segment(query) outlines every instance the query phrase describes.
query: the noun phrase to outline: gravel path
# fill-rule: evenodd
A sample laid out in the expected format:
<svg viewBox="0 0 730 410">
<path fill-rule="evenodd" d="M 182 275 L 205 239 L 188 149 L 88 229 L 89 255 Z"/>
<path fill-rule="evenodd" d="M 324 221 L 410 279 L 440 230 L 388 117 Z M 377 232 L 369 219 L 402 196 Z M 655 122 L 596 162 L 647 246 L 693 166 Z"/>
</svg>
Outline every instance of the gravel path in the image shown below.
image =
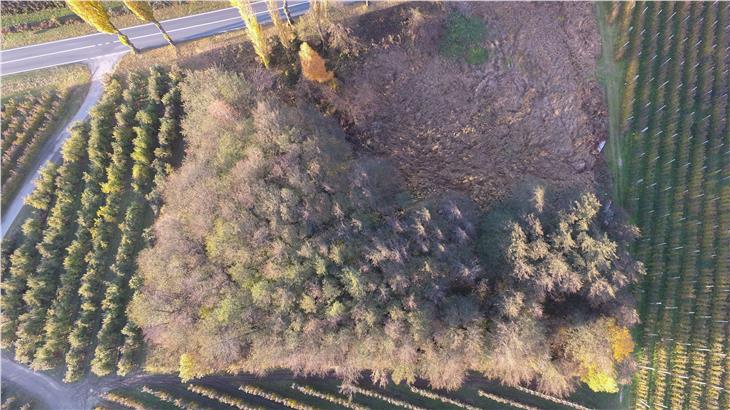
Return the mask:
<svg viewBox="0 0 730 410">
<path fill-rule="evenodd" d="M 44 373 L 36 372 L 12 360 L 5 352 L 2 357 L 1 375 L 3 381 L 8 381 L 31 393 L 34 399 L 42 403 L 45 408 L 56 410 L 76 410 L 91 409 L 99 402 L 102 395 L 111 390 L 124 387 L 131 388 L 138 388 L 144 385 L 158 386 L 177 385 L 181 382 L 177 376 L 168 374 L 152 374 L 138 373 L 126 377 L 114 376 L 97 377 L 93 375 L 88 375 L 81 380 L 72 384 L 66 384 L 59 380 Z M 290 373 L 283 371 L 276 371 L 266 376 L 260 377 L 246 374 L 238 375 L 220 375 L 208 376 L 200 379 L 205 385 L 224 390 L 232 386 L 263 380 L 267 378 L 278 379 L 291 377 Z"/>
<path fill-rule="evenodd" d="M 2 379 L 7 380 L 19 386 L 25 390 L 32 393 L 35 399 L 40 400 L 48 409 L 81 409 L 86 407 L 86 395 L 83 394 L 83 390 L 71 385 L 66 385 L 45 374 L 34 372 L 28 368 L 2 356 Z"/>
</svg>

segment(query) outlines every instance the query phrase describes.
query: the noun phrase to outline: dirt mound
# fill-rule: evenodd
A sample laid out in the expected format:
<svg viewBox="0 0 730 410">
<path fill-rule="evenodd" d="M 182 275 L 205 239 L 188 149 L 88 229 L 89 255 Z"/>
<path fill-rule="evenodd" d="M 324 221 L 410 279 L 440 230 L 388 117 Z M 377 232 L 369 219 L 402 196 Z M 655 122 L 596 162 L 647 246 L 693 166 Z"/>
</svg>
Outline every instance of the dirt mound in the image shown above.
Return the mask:
<svg viewBox="0 0 730 410">
<path fill-rule="evenodd" d="M 392 158 L 401 169 L 414 189 L 423 194 L 445 189 L 463 190 L 484 206 L 503 197 L 516 183 L 529 176 L 541 177 L 561 185 L 582 186 L 594 184 L 593 167 L 596 161 L 595 145 L 606 136 L 606 114 L 601 91 L 595 77 L 595 62 L 600 50 L 600 40 L 590 3 L 462 3 L 445 8 L 423 3 L 413 3 L 377 12 L 391 15 L 364 15 L 358 25 L 399 21 L 400 32 L 376 42 L 370 37 L 368 27 L 358 27 L 353 31 L 373 45 L 353 64 L 337 75 L 343 84 L 325 98 L 338 112 L 353 138 L 361 147 Z M 450 7 L 483 18 L 488 29 L 484 44 L 488 51 L 488 60 L 484 65 L 474 66 L 444 58 L 438 52 L 438 38 Z"/>
</svg>

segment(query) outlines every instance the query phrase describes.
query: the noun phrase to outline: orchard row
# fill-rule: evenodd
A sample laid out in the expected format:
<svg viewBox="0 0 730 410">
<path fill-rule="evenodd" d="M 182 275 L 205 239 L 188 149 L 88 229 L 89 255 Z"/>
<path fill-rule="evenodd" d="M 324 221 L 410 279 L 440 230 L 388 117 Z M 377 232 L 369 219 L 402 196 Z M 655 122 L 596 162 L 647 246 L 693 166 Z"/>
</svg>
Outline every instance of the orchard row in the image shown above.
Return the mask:
<svg viewBox="0 0 730 410">
<path fill-rule="evenodd" d="M 393 391 L 376 387 L 349 386 L 338 392 L 336 386 L 321 380 L 317 382 L 318 386 L 294 382 L 289 385 L 278 383 L 262 383 L 267 386 L 263 388 L 260 379 L 255 385 L 250 383 L 235 383 L 232 379 L 222 383 L 218 380 L 210 380 L 206 382 L 193 382 L 186 384 L 150 384 L 139 387 L 114 390 L 102 396 L 103 400 L 96 409 L 101 409 L 119 405 L 131 409 L 176 408 L 187 410 L 228 407 L 244 410 L 283 407 L 299 410 L 310 410 L 334 408 L 345 408 L 355 410 L 364 410 L 380 408 L 401 408 L 413 410 L 422 410 L 447 407 L 475 410 L 508 406 L 514 408 L 533 410 L 536 407 L 509 399 L 495 393 L 477 389 L 476 394 L 468 400 L 475 404 L 471 404 L 461 398 L 453 398 L 454 392 L 449 395 L 411 386 L 403 391 Z"/>
<path fill-rule="evenodd" d="M 651 3 L 617 3 L 619 36 L 617 57 L 625 62 L 626 69 L 621 120 L 629 146 L 626 161 L 628 181 L 624 204 L 642 231 L 642 237 L 634 247 L 636 255 L 646 264 L 647 276 L 641 290 L 640 368 L 634 387 L 637 406 L 656 408 L 729 408 L 728 315 L 730 287 L 730 143 L 728 85 L 730 58 L 729 18 L 730 6 L 726 3 Z"/>
<path fill-rule="evenodd" d="M 99 376 L 114 373 L 125 375 L 138 363 L 142 342 L 140 331 L 126 318 L 126 307 L 135 289 L 136 255 L 145 246 L 145 230 L 151 223 L 159 209 L 159 183 L 170 172 L 175 148 L 180 138 L 180 121 L 182 114 L 179 85 L 181 73 L 153 67 L 148 75 L 133 73 L 124 79 L 115 77 L 108 79 L 101 102 L 93 109 L 87 122 L 76 124 L 62 150 L 63 158 L 59 165 L 49 164 L 44 168 L 34 191 L 26 201 L 32 210 L 12 253 L 3 264 L 2 333 L 3 348 L 13 349 L 16 360 L 40 371 L 64 366 L 66 381 L 76 381 L 90 369 Z"/>
<path fill-rule="evenodd" d="M 57 127 L 62 118 L 63 107 L 69 103 L 72 92 L 70 88 L 62 92 L 48 91 L 38 96 L 28 95 L 24 97 L 13 98 L 3 104 L 1 121 L 3 125 L 1 142 L 2 156 L 2 163 L 0 172 L 3 195 L 3 205 L 12 198 L 26 176 L 27 172 L 36 160 L 41 149 Z"/>
</svg>

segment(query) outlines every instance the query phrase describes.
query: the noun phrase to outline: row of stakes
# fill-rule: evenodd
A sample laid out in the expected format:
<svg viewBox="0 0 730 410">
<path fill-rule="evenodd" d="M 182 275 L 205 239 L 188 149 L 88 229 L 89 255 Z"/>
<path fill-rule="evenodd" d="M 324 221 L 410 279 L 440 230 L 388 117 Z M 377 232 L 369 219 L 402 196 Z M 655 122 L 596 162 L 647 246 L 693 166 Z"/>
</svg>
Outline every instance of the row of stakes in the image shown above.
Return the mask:
<svg viewBox="0 0 730 410">
<path fill-rule="evenodd" d="M 723 357 L 727 355 L 724 353 L 719 353 L 711 352 L 707 349 L 703 349 L 712 354 L 717 354 Z M 668 310 L 677 309 L 677 306 L 672 307 L 662 306 L 663 308 Z M 716 320 L 715 323 L 728 323 L 728 320 Z M 654 371 L 656 369 L 644 366 L 640 366 L 638 367 Z M 721 387 L 717 386 L 710 386 L 722 391 L 726 390 Z M 670 56 L 662 65 L 662 66 L 666 64 L 672 60 Z M 642 400 L 640 400 L 645 407 L 651 407 L 647 403 Z M 698 46 L 703 43 L 701 38 L 694 46 Z M 711 319 L 711 316 L 697 316 L 701 318 Z M 642 11 L 642 16 L 648 10 L 648 6 Z M 678 12 L 674 12 L 669 18 L 671 20 Z M 631 43 L 628 41 L 622 46 L 625 48 Z M 656 16 L 658 17 L 663 11 L 663 9 L 660 9 Z M 721 291 L 730 293 L 730 289 L 722 289 Z M 688 378 L 687 376 L 673 375 L 674 376 L 682 378 Z M 718 20 L 713 21 L 713 27 L 718 24 Z M 686 22 L 690 16 L 686 16 L 682 23 Z M 688 40 L 688 37 L 684 37 L 683 41 L 685 44 Z M 712 199 L 713 202 L 721 198 L 719 196 Z M 664 87 L 669 82 L 667 81 L 659 87 Z M 694 315 L 696 312 L 687 312 L 688 315 Z M 629 27 L 629 32 L 633 31 L 634 26 Z M 634 81 L 637 81 L 639 76 L 637 74 L 634 78 Z M 717 48 L 717 43 L 713 44 L 713 49 Z M 724 69 L 724 74 L 728 74 L 728 69 Z M 631 7 L 632 9 L 637 5 L 634 2 Z M 671 41 L 674 37 L 673 33 L 669 38 Z M 649 334 L 649 336 L 660 336 L 657 334 Z M 661 407 L 665 408 L 667 407 L 659 404 L 659 403 L 655 403 Z M 715 0 L 712 4 L 717 4 L 719 0 Z M 700 22 L 704 22 L 704 17 L 700 18 Z M 730 51 L 730 46 L 726 47 L 726 51 Z M 694 68 L 698 67 L 700 63 L 696 63 Z M 647 126 L 642 132 L 642 133 L 649 129 Z M 698 281 L 691 281 L 690 284 L 694 284 Z M 645 33 L 646 29 L 643 29 L 641 35 Z M 723 94 L 723 98 L 727 96 L 727 92 Z M 719 226 L 717 223 L 713 228 L 718 228 Z M 641 49 L 638 54 L 640 57 L 642 53 Z M 730 30 L 730 24 L 725 28 Z M 680 277 L 676 276 L 671 279 L 677 279 Z M 656 39 L 659 33 L 658 33 L 653 37 Z M 657 58 L 656 54 L 651 61 Z M 668 164 L 675 161 L 673 158 Z M 689 342 L 684 345 L 691 346 Z M 684 63 L 684 60 L 680 64 L 681 67 Z M 684 166 L 690 166 L 690 163 L 688 163 Z M 637 182 L 639 183 L 643 182 L 643 179 Z M 664 216 L 668 218 L 669 213 Z M 661 305 L 661 302 L 657 302 L 655 303 Z M 654 81 L 653 76 L 650 81 Z M 692 91 L 693 91 L 698 87 L 694 87 Z M 652 103 L 650 102 L 646 105 L 648 106 Z M 666 106 L 662 106 L 660 110 L 664 108 Z M 672 374 L 668 372 L 664 372 L 662 373 Z M 624 84 L 627 86 L 630 84 L 626 83 Z M 704 384 L 706 383 L 700 382 L 696 382 L 699 383 Z M 679 88 L 683 85 L 680 83 Z M 632 115 L 629 120 L 633 119 Z M 645 292 L 642 288 L 640 291 Z M 679 112 L 679 107 L 676 111 Z M 678 135 L 675 132 L 674 136 Z M 660 244 L 658 245 L 667 245 L 665 244 Z M 717 256 L 713 254 L 712 257 Z M 674 340 L 672 339 L 665 339 L 668 340 Z M 640 198 L 634 198 L 637 200 Z M 698 222 L 699 225 L 702 222 Z M 641 154 L 643 157 L 644 153 Z M 666 188 L 671 189 L 672 187 Z M 635 102 L 635 97 L 633 102 Z M 691 114 L 694 115 L 694 112 Z M 683 247 L 679 247 L 680 249 Z M 658 159 L 659 157 L 655 158 Z"/>
</svg>

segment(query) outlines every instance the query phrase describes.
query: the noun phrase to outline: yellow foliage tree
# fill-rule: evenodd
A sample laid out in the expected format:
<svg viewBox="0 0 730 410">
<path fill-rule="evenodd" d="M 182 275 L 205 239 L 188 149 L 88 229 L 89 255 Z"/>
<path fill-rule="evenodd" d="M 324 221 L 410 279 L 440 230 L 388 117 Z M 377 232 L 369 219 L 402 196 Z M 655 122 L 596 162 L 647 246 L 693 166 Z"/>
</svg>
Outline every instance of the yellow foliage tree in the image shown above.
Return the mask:
<svg viewBox="0 0 730 410">
<path fill-rule="evenodd" d="M 269 55 L 269 50 L 266 38 L 253 10 L 249 0 L 230 0 L 231 6 L 238 8 L 240 14 L 247 29 L 247 32 L 256 53 L 259 57 L 266 68 L 268 68 L 270 60 Z"/>
<path fill-rule="evenodd" d="M 288 4 L 288 0 L 282 0 L 282 9 L 287 20 L 287 24 L 291 26 L 292 24 L 292 17 L 289 8 Z"/>
<path fill-rule="evenodd" d="M 310 3 L 311 11 L 319 17 L 319 19 L 324 19 L 328 18 L 328 12 L 329 0 L 311 0 Z"/>
<path fill-rule="evenodd" d="M 619 389 L 615 376 L 603 371 L 598 371 L 594 366 L 590 366 L 586 374 L 581 379 L 581 381 L 585 382 L 592 391 L 599 392 L 616 393 Z"/>
<path fill-rule="evenodd" d="M 273 24 L 277 32 L 277 34 L 281 43 L 285 48 L 290 49 L 295 36 L 291 25 L 283 22 L 280 16 L 279 9 L 276 0 L 267 0 L 267 7 Z"/>
<path fill-rule="evenodd" d="M 567 327 L 561 330 L 559 338 L 564 354 L 578 366 L 578 375 L 581 381 L 587 384 L 590 389 L 597 392 L 617 392 L 619 383 L 617 371 L 617 365 L 629 357 L 633 349 L 633 342 L 627 328 L 617 325 L 616 319 L 603 317 L 591 323 Z"/>
<path fill-rule="evenodd" d="M 305 42 L 303 42 L 300 47 L 299 54 L 302 71 L 303 76 L 308 80 L 323 83 L 328 82 L 334 79 L 334 74 L 326 68 L 324 59 L 313 49 Z"/>
<path fill-rule="evenodd" d="M 174 47 L 176 46 L 172 39 L 155 17 L 152 7 L 148 1 L 128 0 L 123 0 L 124 5 L 138 18 L 143 21 L 149 23 L 153 23 L 160 31 L 167 42 Z"/>
<path fill-rule="evenodd" d="M 103 6 L 102 1 L 92 0 L 65 0 L 70 9 L 87 23 L 99 31 L 105 33 L 117 35 L 121 43 L 129 47 L 134 53 L 138 53 L 138 49 L 130 42 L 129 38 L 118 30 L 111 21 L 109 15 Z"/>
<path fill-rule="evenodd" d="M 199 376 L 199 372 L 195 360 L 191 354 L 185 353 L 180 356 L 179 371 L 179 377 L 181 378 L 182 382 L 186 382 L 190 380 Z"/>
<path fill-rule="evenodd" d="M 618 362 L 625 360 L 633 351 L 634 347 L 634 343 L 628 328 L 617 325 L 614 319 L 608 325 L 609 338 L 614 359 Z"/>
</svg>

